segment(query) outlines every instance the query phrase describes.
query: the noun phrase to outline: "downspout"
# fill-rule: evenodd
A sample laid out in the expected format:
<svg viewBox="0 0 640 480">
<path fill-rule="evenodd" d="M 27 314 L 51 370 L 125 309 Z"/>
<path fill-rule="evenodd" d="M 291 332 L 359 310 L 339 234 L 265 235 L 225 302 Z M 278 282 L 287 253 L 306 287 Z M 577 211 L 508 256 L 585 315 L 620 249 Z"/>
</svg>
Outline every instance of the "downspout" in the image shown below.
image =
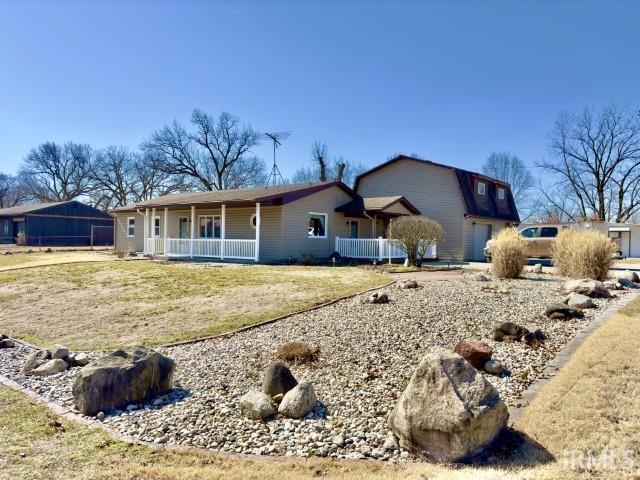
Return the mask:
<svg viewBox="0 0 640 480">
<path fill-rule="evenodd" d="M 373 237 L 371 238 L 375 238 L 375 232 L 376 226 L 374 218 L 367 214 L 366 210 L 363 210 L 363 215 L 372 222 L 373 226 Z"/>
</svg>

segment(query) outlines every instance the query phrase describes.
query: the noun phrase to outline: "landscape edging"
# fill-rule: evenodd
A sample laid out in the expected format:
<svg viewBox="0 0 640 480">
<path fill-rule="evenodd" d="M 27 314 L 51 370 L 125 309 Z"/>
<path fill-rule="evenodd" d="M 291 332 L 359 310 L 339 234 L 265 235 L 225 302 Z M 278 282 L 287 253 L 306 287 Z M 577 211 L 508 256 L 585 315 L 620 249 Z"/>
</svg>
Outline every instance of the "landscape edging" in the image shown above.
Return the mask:
<svg viewBox="0 0 640 480">
<path fill-rule="evenodd" d="M 583 344 L 588 337 L 624 307 L 640 296 L 640 291 L 635 291 L 631 290 L 622 298 L 618 299 L 614 304 L 607 306 L 604 312 L 597 318 L 578 332 L 555 356 L 548 364 L 544 371 L 521 394 L 521 398 L 518 406 L 509 406 L 509 423 L 513 426 L 521 417 L 527 407 L 547 383 L 553 379 L 558 370 L 564 366 L 571 357 L 574 352 Z"/>
</svg>

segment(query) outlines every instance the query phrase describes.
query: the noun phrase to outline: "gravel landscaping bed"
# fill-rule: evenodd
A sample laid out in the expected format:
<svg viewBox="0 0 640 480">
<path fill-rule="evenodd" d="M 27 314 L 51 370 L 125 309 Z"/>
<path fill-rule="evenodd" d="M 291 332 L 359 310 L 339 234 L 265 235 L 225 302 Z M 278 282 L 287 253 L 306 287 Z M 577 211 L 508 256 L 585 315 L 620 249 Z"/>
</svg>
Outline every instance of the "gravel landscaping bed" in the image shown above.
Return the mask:
<svg viewBox="0 0 640 480">
<path fill-rule="evenodd" d="M 176 388 L 171 394 L 157 398 L 148 405 L 130 407 L 125 411 L 113 412 L 103 420 L 111 428 L 144 441 L 196 446 L 235 453 L 323 456 L 350 458 L 404 459 L 410 457 L 388 440 L 386 418 L 423 355 L 434 345 L 452 349 L 459 340 L 483 340 L 494 348 L 493 358 L 500 360 L 511 373 L 499 377 L 487 376 L 508 405 L 517 405 L 521 392 L 536 379 L 559 350 L 581 329 L 593 320 L 611 300 L 594 299 L 598 308 L 585 310 L 585 319 L 559 321 L 546 319 L 543 312 L 546 306 L 564 300 L 559 292 L 561 280 L 548 275 L 528 274 L 526 279 L 483 282 L 474 281 L 469 274 L 450 280 L 423 282 L 423 288 L 403 290 L 390 287 L 383 289 L 391 298 L 388 304 L 365 304 L 360 296 L 231 336 L 188 345 L 157 349 L 176 361 Z M 298 381 L 311 381 L 320 400 L 315 411 L 302 420 L 279 418 L 263 423 L 242 418 L 238 405 L 239 398 L 250 389 L 260 389 L 262 374 L 278 346 L 291 340 L 305 340 L 320 349 L 319 360 L 312 366 L 291 366 Z M 20 345 L 13 349 L 0 350 L 0 373 L 63 405 L 72 406 L 71 387 L 77 368 L 49 377 L 24 377 L 18 371 L 31 349 Z M 532 348 L 520 343 L 501 343 L 490 340 L 490 333 L 497 323 L 505 321 L 538 326 L 548 337 L 543 348 Z M 485 287 L 496 287 L 509 293 L 486 292 Z"/>
</svg>

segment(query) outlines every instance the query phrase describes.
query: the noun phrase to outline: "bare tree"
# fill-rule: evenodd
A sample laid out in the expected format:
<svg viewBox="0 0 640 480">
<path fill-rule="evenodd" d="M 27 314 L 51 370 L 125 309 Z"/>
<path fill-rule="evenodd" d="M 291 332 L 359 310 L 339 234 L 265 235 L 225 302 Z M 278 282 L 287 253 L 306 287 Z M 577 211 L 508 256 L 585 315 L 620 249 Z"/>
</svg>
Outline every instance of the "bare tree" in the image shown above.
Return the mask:
<svg viewBox="0 0 640 480">
<path fill-rule="evenodd" d="M 0 208 L 6 208 L 18 205 L 26 201 L 27 197 L 23 189 L 20 184 L 18 177 L 2 173 L 0 173 Z"/>
<path fill-rule="evenodd" d="M 578 215 L 583 218 L 592 217 L 605 221 L 625 222 L 640 210 L 640 113 L 630 112 L 614 106 L 610 106 L 599 112 L 587 109 L 580 114 L 563 113 L 559 117 L 550 135 L 551 143 L 550 147 L 552 158 L 540 163 L 540 167 L 553 174 L 557 180 L 552 188 L 564 188 L 569 192 L 577 208 Z"/>
<path fill-rule="evenodd" d="M 264 173 L 264 162 L 251 154 L 253 148 L 259 144 L 260 134 L 249 126 L 241 126 L 238 118 L 224 111 L 217 119 L 195 108 L 190 122 L 195 126 L 194 132 L 189 132 L 176 121 L 170 126 L 166 125 L 152 134 L 150 139 L 143 143 L 143 150 L 159 159 L 158 167 L 167 174 L 180 176 L 191 179 L 198 190 L 220 190 L 230 188 L 237 188 L 260 185 L 266 177 Z"/>
<path fill-rule="evenodd" d="M 183 176 L 168 174 L 160 168 L 160 162 L 162 161 L 148 152 L 143 154 L 136 153 L 133 158 L 133 163 L 132 168 L 134 173 L 133 178 L 132 196 L 134 202 L 148 200 L 160 196 L 188 191 L 192 188 L 190 184 L 184 181 Z"/>
<path fill-rule="evenodd" d="M 312 146 L 312 166 L 304 167 L 298 169 L 292 178 L 292 182 L 297 183 L 312 183 L 320 181 L 335 180 L 344 182 L 348 185 L 352 185 L 356 176 L 366 170 L 365 165 L 352 163 L 340 156 L 330 159 L 327 145 L 323 142 L 315 141 Z"/>
<path fill-rule="evenodd" d="M 131 199 L 134 189 L 135 180 L 134 163 L 134 154 L 127 147 L 109 146 L 97 152 L 96 156 L 95 167 L 91 174 L 91 179 L 94 189 L 94 204 L 101 206 L 105 209 L 123 206 L 127 204 Z"/>
<path fill-rule="evenodd" d="M 515 155 L 508 152 L 494 152 L 489 155 L 482 168 L 483 173 L 489 176 L 510 184 L 512 194 L 517 205 L 525 201 L 525 197 L 534 186 L 534 180 L 533 176 L 523 161 Z"/>
<path fill-rule="evenodd" d="M 19 173 L 23 183 L 26 193 L 32 198 L 39 201 L 61 201 L 70 200 L 89 193 L 92 188 L 90 174 L 93 167 L 93 152 L 89 145 L 70 142 L 60 146 L 52 142 L 46 142 L 31 150 L 25 159 Z"/>
</svg>

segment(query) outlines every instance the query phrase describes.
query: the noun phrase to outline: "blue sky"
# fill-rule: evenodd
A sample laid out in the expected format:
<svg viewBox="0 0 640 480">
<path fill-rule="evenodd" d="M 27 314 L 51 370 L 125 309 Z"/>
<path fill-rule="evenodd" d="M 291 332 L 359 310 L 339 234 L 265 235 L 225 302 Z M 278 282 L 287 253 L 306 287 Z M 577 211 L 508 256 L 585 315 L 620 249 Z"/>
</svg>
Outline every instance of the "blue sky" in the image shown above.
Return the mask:
<svg viewBox="0 0 640 480">
<path fill-rule="evenodd" d="M 332 153 L 372 166 L 394 153 L 417 153 L 431 160 L 477 170 L 491 151 L 509 150 L 531 164 L 547 155 L 547 135 L 560 111 L 603 106 L 611 102 L 640 109 L 640 2 L 532 1 L 409 2 L 357 1 L 179 1 L 0 1 L 0 171 L 13 173 L 28 150 L 43 141 L 77 141 L 100 147 L 116 143 L 136 148 L 150 132 L 175 118 L 186 124 L 194 106 L 215 114 L 227 110 L 260 131 L 293 131 L 280 152 L 281 170 L 288 176 L 309 163 L 310 145 L 316 138 L 327 142 Z M 255 151 L 266 160 L 271 158 L 266 142 Z"/>
</svg>

